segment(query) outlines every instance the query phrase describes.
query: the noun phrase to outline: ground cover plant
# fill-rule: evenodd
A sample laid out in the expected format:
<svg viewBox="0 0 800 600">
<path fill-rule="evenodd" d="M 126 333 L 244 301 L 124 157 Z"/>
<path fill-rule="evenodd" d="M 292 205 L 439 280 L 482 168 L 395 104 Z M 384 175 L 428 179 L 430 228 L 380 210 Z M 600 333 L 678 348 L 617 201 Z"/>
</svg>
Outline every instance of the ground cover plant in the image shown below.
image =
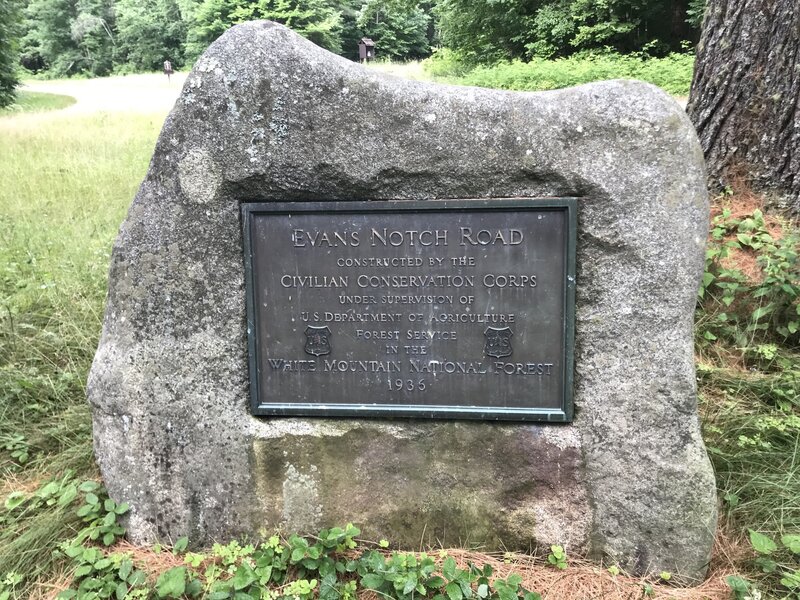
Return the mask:
<svg viewBox="0 0 800 600">
<path fill-rule="evenodd" d="M 51 112 L 0 117 L 0 369 L 0 600 L 63 597 L 195 597 L 371 600 L 417 596 L 439 600 L 533 600 L 537 591 L 544 598 L 800 598 L 798 547 L 800 528 L 800 382 L 798 378 L 798 229 L 795 223 L 740 186 L 716 199 L 704 280 L 697 312 L 697 349 L 701 410 L 705 437 L 717 474 L 723 519 L 709 579 L 699 588 L 670 587 L 670 573 L 649 581 L 627 576 L 614 565 L 589 564 L 562 547 L 542 548 L 535 556 L 488 554 L 464 550 L 428 551 L 427 556 L 390 551 L 380 540 L 363 540 L 346 526 L 308 539 L 265 532 L 258 539 L 229 541 L 212 548 L 187 550 L 188 540 L 172 540 L 172 547 L 135 548 L 120 538 L 126 506 L 117 504 L 103 492 L 91 454 L 91 421 L 84 395 L 85 381 L 100 331 L 110 249 L 131 198 L 145 172 L 164 115 L 106 114 L 67 117 Z M 412 571 L 426 591 L 410 588 Z M 332 578 L 326 558 L 332 561 L 336 582 Z"/>
<path fill-rule="evenodd" d="M 694 56 L 689 53 L 673 53 L 661 59 L 638 54 L 624 55 L 612 52 L 584 52 L 564 58 L 550 59 L 536 58 L 526 61 L 499 62 L 491 65 L 469 66 L 454 53 L 443 49 L 424 62 L 426 71 L 436 79 L 456 84 L 522 91 L 540 91 L 562 88 L 600 80 L 615 79 L 638 79 L 657 85 L 670 94 L 682 96 L 688 95 L 691 82 Z"/>
</svg>

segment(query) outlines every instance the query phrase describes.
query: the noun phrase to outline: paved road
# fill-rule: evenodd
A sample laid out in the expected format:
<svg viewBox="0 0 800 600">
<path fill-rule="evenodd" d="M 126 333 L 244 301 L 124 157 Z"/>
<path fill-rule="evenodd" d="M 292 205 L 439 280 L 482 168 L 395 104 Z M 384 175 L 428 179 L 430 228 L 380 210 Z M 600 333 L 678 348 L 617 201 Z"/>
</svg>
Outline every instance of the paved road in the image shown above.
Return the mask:
<svg viewBox="0 0 800 600">
<path fill-rule="evenodd" d="M 23 86 L 24 90 L 68 95 L 76 98 L 76 103 L 65 109 L 61 113 L 81 114 L 101 112 L 128 112 L 145 113 L 168 112 L 172 107 L 180 92 L 186 77 L 186 73 L 175 73 L 169 82 L 164 74 L 142 74 L 91 79 L 58 80 L 54 81 L 26 81 Z"/>
</svg>

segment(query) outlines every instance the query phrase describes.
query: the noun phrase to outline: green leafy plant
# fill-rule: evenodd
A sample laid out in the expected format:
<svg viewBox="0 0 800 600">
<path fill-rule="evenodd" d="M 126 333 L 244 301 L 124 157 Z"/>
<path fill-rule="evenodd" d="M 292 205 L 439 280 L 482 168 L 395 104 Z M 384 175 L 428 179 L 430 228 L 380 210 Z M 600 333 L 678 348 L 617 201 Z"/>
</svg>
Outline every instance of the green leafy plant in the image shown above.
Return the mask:
<svg viewBox="0 0 800 600">
<path fill-rule="evenodd" d="M 800 598 L 800 535 L 785 535 L 780 538 L 780 545 L 769 536 L 751 529 L 749 535 L 751 546 L 758 555 L 754 562 L 764 573 L 774 575 L 779 579 L 780 583 L 788 592 L 790 598 Z"/>
<path fill-rule="evenodd" d="M 107 555 L 99 548 L 85 547 L 78 543 L 62 544 L 61 548 L 65 555 L 73 559 L 74 568 L 73 575 L 73 588 L 65 590 L 57 596 L 58 600 L 101 598 L 147 598 L 150 592 L 146 574 L 142 571 L 134 568 L 130 555 L 118 553 Z"/>
<path fill-rule="evenodd" d="M 80 484 L 79 491 L 84 492 L 84 504 L 78 509 L 76 514 L 80 517 L 86 525 L 78 535 L 78 541 L 90 540 L 95 541 L 100 540 L 106 547 L 112 544 L 125 533 L 125 529 L 117 523 L 117 518 L 128 511 L 128 505 L 124 503 L 118 504 L 113 500 L 105 496 L 105 491 L 97 482 L 89 481 Z"/>
<path fill-rule="evenodd" d="M 434 557 L 424 553 L 393 552 L 388 555 L 376 548 L 367 548 L 356 557 L 358 528 L 349 523 L 346 527 L 323 530 L 314 539 L 291 535 L 285 541 L 273 535 L 263 542 L 243 545 L 236 541 L 214 545 L 210 554 L 186 553 L 183 565 L 170 568 L 158 574 L 153 582 L 146 577 L 141 569 L 136 569 L 129 554 L 110 553 L 91 536 L 81 535 L 71 542 L 62 545 L 62 552 L 73 561 L 73 585 L 60 595 L 58 599 L 123 598 L 149 598 L 170 599 L 203 597 L 212 600 L 355 600 L 359 584 L 385 598 L 397 600 L 541 600 L 540 595 L 523 588 L 520 575 L 494 579 L 491 565 L 459 567 L 453 558 L 445 554 L 439 564 Z M 189 545 L 183 537 L 173 548 L 173 554 L 178 554 Z M 91 498 L 81 508 L 90 505 L 94 514 L 97 503 Z"/>
<path fill-rule="evenodd" d="M 751 584 L 746 580 L 740 577 L 731 575 L 726 578 L 726 582 L 733 594 L 734 600 L 747 600 L 750 598 Z"/>
<path fill-rule="evenodd" d="M 17 470 L 23 467 L 28 461 L 30 457 L 30 449 L 29 444 L 24 435 L 18 434 L 0 435 L 0 446 L 9 453 L 10 458 L 13 462 L 5 468 L 12 470 Z"/>
<path fill-rule="evenodd" d="M 5 574 L 0 580 L 0 600 L 9 600 L 16 587 L 24 581 L 24 577 L 22 574 L 12 571 Z"/>
<path fill-rule="evenodd" d="M 549 564 L 559 569 L 566 569 L 568 565 L 566 551 L 562 546 L 556 545 L 551 545 L 551 551 L 547 558 Z"/>
<path fill-rule="evenodd" d="M 731 210 L 726 208 L 713 219 L 709 243 L 706 253 L 706 268 L 700 290 L 700 303 L 706 314 L 697 320 L 704 341 L 713 341 L 722 336 L 742 347 L 750 347 L 753 340 L 785 340 L 796 335 L 800 327 L 800 256 L 798 250 L 800 235 L 794 227 L 787 223 L 782 226 L 783 235 L 777 240 L 769 233 L 763 212 L 757 209 L 749 215 L 740 218 L 733 216 Z M 754 255 L 759 271 L 758 277 L 747 276 L 732 261 L 737 252 Z M 775 359 L 779 348 L 773 345 L 765 344 L 757 347 L 756 354 L 770 362 Z"/>
</svg>

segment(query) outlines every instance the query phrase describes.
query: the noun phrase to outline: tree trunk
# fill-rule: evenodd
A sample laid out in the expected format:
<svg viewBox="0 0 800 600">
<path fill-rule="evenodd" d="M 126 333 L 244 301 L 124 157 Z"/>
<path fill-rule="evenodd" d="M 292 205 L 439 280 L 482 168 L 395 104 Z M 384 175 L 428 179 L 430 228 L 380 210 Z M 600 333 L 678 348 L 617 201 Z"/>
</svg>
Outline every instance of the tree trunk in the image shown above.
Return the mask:
<svg viewBox="0 0 800 600">
<path fill-rule="evenodd" d="M 698 132 L 713 185 L 724 186 L 737 177 L 743 177 L 757 190 L 778 192 L 796 211 L 800 210 L 800 3 L 796 0 L 709 0 L 697 53 L 695 69 L 687 111 Z"/>
</svg>

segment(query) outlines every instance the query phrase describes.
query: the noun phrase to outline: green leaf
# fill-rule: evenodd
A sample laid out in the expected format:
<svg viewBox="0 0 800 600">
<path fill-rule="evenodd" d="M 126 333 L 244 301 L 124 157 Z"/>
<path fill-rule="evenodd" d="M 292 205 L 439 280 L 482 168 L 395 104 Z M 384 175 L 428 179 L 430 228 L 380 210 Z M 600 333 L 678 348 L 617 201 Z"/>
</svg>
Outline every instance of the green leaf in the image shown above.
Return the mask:
<svg viewBox="0 0 800 600">
<path fill-rule="evenodd" d="M 89 504 L 96 505 L 94 504 L 99 504 L 99 500 L 98 496 L 93 493 L 87 493 L 85 497 L 85 501 Z"/>
<path fill-rule="evenodd" d="M 104 509 L 108 512 L 112 512 L 116 509 L 116 504 L 113 500 L 109 498 L 104 501 Z"/>
<path fill-rule="evenodd" d="M 188 583 L 185 593 L 192 597 L 196 597 L 200 595 L 203 591 L 203 587 L 202 583 L 199 579 L 195 578 Z"/>
<path fill-rule="evenodd" d="M 383 576 L 377 573 L 368 573 L 363 576 L 361 580 L 362 586 L 369 589 L 378 590 L 383 584 L 385 580 Z"/>
<path fill-rule="evenodd" d="M 542 596 L 537 592 L 526 592 L 523 597 L 523 600 L 542 600 Z"/>
<path fill-rule="evenodd" d="M 477 595 L 480 599 L 484 599 L 488 597 L 489 593 L 488 586 L 487 584 L 480 584 L 477 589 Z"/>
<path fill-rule="evenodd" d="M 129 506 L 127 503 L 123 502 L 123 503 L 118 504 L 114 510 L 114 512 L 118 515 L 124 514 L 129 511 Z"/>
<path fill-rule="evenodd" d="M 83 577 L 87 575 L 93 571 L 93 565 L 80 565 L 75 571 L 73 575 L 75 579 Z"/>
<path fill-rule="evenodd" d="M 724 501 L 728 503 L 731 508 L 738 506 L 740 500 L 739 496 L 733 493 L 726 493 L 723 497 Z"/>
<path fill-rule="evenodd" d="M 188 545 L 188 537 L 185 536 L 178 539 L 175 544 L 173 548 L 173 553 L 176 554 L 183 553 L 181 552 L 185 551 Z"/>
<path fill-rule="evenodd" d="M 781 541 L 785 547 L 795 554 L 800 554 L 800 535 L 784 535 L 781 539 Z"/>
<path fill-rule="evenodd" d="M 415 574 L 411 573 L 407 578 L 404 584 L 402 593 L 405 595 L 409 594 L 414 591 L 417 586 L 417 578 Z"/>
<path fill-rule="evenodd" d="M 793 572 L 786 572 L 780 581 L 782 585 L 792 590 L 796 590 L 800 589 L 800 570 L 797 570 Z"/>
<path fill-rule="evenodd" d="M 765 535 L 750 529 L 748 529 L 751 544 L 754 550 L 760 554 L 769 555 L 777 549 L 777 545 L 772 539 Z"/>
<path fill-rule="evenodd" d="M 290 559 L 292 563 L 296 563 L 303 559 L 305 555 L 305 548 L 296 548 L 292 551 Z"/>
<path fill-rule="evenodd" d="M 109 546 L 114 543 L 115 539 L 115 535 L 114 534 L 109 532 L 109 533 L 104 534 L 102 541 L 105 546 Z"/>
<path fill-rule="evenodd" d="M 445 577 L 451 581 L 456 578 L 457 574 L 457 568 L 455 560 L 451 557 L 447 557 L 443 564 L 442 572 Z"/>
<path fill-rule="evenodd" d="M 17 491 L 11 493 L 6 499 L 4 505 L 7 510 L 12 510 L 16 508 L 22 504 L 26 500 L 26 496 L 24 492 Z"/>
<path fill-rule="evenodd" d="M 65 506 L 69 504 L 77 497 L 78 491 L 75 485 L 69 485 L 62 493 L 58 501 L 58 506 Z"/>
<path fill-rule="evenodd" d="M 117 600 L 125 600 L 128 593 L 128 586 L 124 582 L 120 582 L 117 586 L 115 592 L 115 596 Z"/>
<path fill-rule="evenodd" d="M 242 562 L 238 568 L 234 576 L 231 580 L 231 584 L 233 585 L 235 590 L 242 590 L 258 580 L 258 577 L 250 565 L 246 562 Z"/>
<path fill-rule="evenodd" d="M 764 557 L 758 557 L 755 562 L 761 569 L 765 573 L 773 573 L 777 569 L 778 565 L 774 560 Z"/>
<path fill-rule="evenodd" d="M 133 564 L 131 560 L 125 558 L 120 564 L 118 575 L 121 580 L 126 581 L 131 573 L 133 569 Z"/>
<path fill-rule="evenodd" d="M 773 291 L 770 287 L 762 287 L 758 289 L 752 294 L 752 298 L 759 298 L 769 294 Z"/>
<path fill-rule="evenodd" d="M 445 588 L 449 600 L 462 600 L 463 598 L 462 590 L 458 584 L 453 582 L 449 582 Z"/>
<path fill-rule="evenodd" d="M 92 492 L 99 488 L 99 484 L 95 481 L 85 481 L 81 483 L 78 489 L 83 493 Z"/>
<path fill-rule="evenodd" d="M 771 302 L 765 306 L 759 307 L 753 311 L 752 318 L 753 321 L 757 321 L 763 317 L 773 312 L 774 308 Z"/>
<path fill-rule="evenodd" d="M 36 491 L 36 495 L 41 498 L 46 498 L 53 495 L 58 492 L 59 488 L 58 483 L 54 482 L 50 482 L 43 487 Z"/>
<path fill-rule="evenodd" d="M 186 567 L 175 567 L 162 573 L 158 578 L 156 584 L 156 591 L 159 598 L 178 598 L 184 594 L 186 585 Z"/>
</svg>

